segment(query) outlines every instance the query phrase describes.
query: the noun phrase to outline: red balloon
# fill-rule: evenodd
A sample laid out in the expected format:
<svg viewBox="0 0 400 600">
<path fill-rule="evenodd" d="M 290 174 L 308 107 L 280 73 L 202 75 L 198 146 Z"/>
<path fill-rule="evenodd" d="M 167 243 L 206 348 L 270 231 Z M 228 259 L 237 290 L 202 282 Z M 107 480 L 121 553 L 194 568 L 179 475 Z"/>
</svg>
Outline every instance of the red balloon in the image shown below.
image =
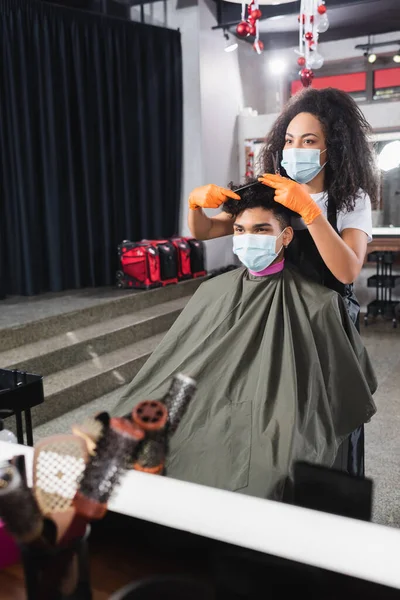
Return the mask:
<svg viewBox="0 0 400 600">
<path fill-rule="evenodd" d="M 304 57 L 300 56 L 297 61 L 298 65 L 300 66 L 304 66 L 306 63 L 306 59 Z"/>
<path fill-rule="evenodd" d="M 318 6 L 318 10 L 317 8 L 319 14 L 322 15 L 326 13 L 327 11 L 326 6 L 322 4 L 323 5 Z"/>
<path fill-rule="evenodd" d="M 254 36 L 256 36 L 256 25 L 254 23 L 250 23 L 250 28 L 249 35 Z"/>
<path fill-rule="evenodd" d="M 253 9 L 250 14 L 253 19 L 256 20 L 260 19 L 262 15 L 262 13 L 260 9 Z"/>
<path fill-rule="evenodd" d="M 302 23 L 304 26 L 305 22 L 305 16 L 303 13 L 302 15 L 298 15 L 298 21 L 300 24 L 300 19 L 302 16 Z"/>
<path fill-rule="evenodd" d="M 251 14 L 250 14 L 247 19 L 247 22 L 250 24 L 254 24 L 255 22 L 255 20 Z"/>
<path fill-rule="evenodd" d="M 242 37 L 246 37 L 249 35 L 250 31 L 250 26 L 248 22 L 242 21 L 237 25 L 236 30 L 238 36 Z"/>
<path fill-rule="evenodd" d="M 253 177 L 253 173 L 252 171 L 248 171 L 245 173 L 245 177 L 247 178 L 251 178 Z"/>
<path fill-rule="evenodd" d="M 312 41 L 313 39 L 313 33 L 311 32 L 307 32 L 305 35 L 305 39 L 308 41 Z"/>
<path fill-rule="evenodd" d="M 303 86 L 307 88 L 307 87 L 311 86 L 314 76 L 314 72 L 310 69 L 305 68 L 301 70 L 300 75 L 300 79 Z"/>
</svg>

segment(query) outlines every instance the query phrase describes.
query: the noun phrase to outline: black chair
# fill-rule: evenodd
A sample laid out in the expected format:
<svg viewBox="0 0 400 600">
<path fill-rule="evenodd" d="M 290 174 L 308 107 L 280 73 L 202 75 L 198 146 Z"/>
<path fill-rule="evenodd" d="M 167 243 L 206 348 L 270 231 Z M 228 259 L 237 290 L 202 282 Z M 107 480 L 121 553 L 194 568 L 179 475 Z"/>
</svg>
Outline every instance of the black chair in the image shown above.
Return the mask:
<svg viewBox="0 0 400 600">
<path fill-rule="evenodd" d="M 25 417 L 26 441 L 27 445 L 33 446 L 33 435 L 31 413 L 31 408 L 44 402 L 43 381 L 42 376 L 30 374 L 14 370 L 0 369 L 0 410 L 10 410 L 14 416 L 15 414 L 17 438 L 19 444 L 24 444 L 24 435 L 22 417 L 23 412 Z"/>
<path fill-rule="evenodd" d="M 175 575 L 177 576 L 156 576 L 146 579 L 137 581 L 130 584 L 121 589 L 112 595 L 109 600 L 215 600 L 216 596 L 215 592 L 212 586 L 200 580 L 184 576 Z"/>
</svg>

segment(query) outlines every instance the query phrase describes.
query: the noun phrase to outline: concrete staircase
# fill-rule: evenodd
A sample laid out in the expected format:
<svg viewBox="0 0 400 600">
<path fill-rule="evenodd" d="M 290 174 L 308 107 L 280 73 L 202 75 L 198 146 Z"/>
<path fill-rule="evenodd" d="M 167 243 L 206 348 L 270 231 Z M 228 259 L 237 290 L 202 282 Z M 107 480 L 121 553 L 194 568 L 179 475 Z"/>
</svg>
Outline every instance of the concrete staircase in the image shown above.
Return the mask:
<svg viewBox="0 0 400 600">
<path fill-rule="evenodd" d="M 33 428 L 43 425 L 126 385 L 135 376 L 179 314 L 202 281 L 202 279 L 183 282 L 177 285 L 141 292 L 119 292 L 114 299 L 99 299 L 99 303 L 81 309 L 66 311 L 16 326 L 3 328 L 0 332 L 0 368 L 16 368 L 44 376 L 45 403 L 32 411 Z"/>
</svg>

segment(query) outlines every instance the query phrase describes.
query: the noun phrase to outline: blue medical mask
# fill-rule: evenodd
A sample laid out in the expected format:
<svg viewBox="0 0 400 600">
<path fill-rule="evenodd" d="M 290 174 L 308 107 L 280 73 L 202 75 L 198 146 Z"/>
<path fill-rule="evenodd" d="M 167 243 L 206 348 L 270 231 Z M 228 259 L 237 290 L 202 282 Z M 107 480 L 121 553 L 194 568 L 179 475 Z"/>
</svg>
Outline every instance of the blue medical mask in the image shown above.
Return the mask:
<svg viewBox="0 0 400 600">
<path fill-rule="evenodd" d="M 310 182 L 319 174 L 326 164 L 320 165 L 320 155 L 327 150 L 300 148 L 283 149 L 282 159 L 281 164 L 290 178 L 300 183 L 304 184 Z"/>
<path fill-rule="evenodd" d="M 241 262 L 249 269 L 255 272 L 259 272 L 267 268 L 278 256 L 281 249 L 277 252 L 275 250 L 277 241 L 281 236 L 285 230 L 283 230 L 279 236 L 274 236 L 262 234 L 243 234 L 233 236 L 233 251 L 238 257 Z"/>
</svg>

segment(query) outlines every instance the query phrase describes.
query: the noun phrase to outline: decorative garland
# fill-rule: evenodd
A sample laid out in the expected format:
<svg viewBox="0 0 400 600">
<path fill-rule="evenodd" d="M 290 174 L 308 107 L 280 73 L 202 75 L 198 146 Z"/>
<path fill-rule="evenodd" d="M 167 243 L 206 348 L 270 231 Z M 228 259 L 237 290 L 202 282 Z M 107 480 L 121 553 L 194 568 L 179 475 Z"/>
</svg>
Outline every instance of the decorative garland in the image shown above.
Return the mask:
<svg viewBox="0 0 400 600">
<path fill-rule="evenodd" d="M 253 47 L 257 54 L 261 54 L 264 48 L 264 44 L 259 38 L 259 19 L 261 18 L 262 14 L 257 1 L 251 0 L 250 1 L 247 6 L 246 2 L 242 2 L 241 22 L 236 26 L 236 32 L 238 36 L 244 38 L 250 36 L 254 36 L 255 40 L 253 44 Z M 247 9 L 247 18 L 246 15 L 246 7 Z"/>
<path fill-rule="evenodd" d="M 327 31 L 329 27 L 329 23 L 326 6 L 324 0 L 301 0 L 301 6 L 300 13 L 298 17 L 299 25 L 299 49 L 294 51 L 299 55 L 297 62 L 301 69 L 299 73 L 301 82 L 304 87 L 310 87 L 314 78 L 314 73 L 313 69 L 318 69 L 322 67 L 324 63 L 324 58 L 318 51 L 318 44 L 319 34 Z"/>
</svg>

